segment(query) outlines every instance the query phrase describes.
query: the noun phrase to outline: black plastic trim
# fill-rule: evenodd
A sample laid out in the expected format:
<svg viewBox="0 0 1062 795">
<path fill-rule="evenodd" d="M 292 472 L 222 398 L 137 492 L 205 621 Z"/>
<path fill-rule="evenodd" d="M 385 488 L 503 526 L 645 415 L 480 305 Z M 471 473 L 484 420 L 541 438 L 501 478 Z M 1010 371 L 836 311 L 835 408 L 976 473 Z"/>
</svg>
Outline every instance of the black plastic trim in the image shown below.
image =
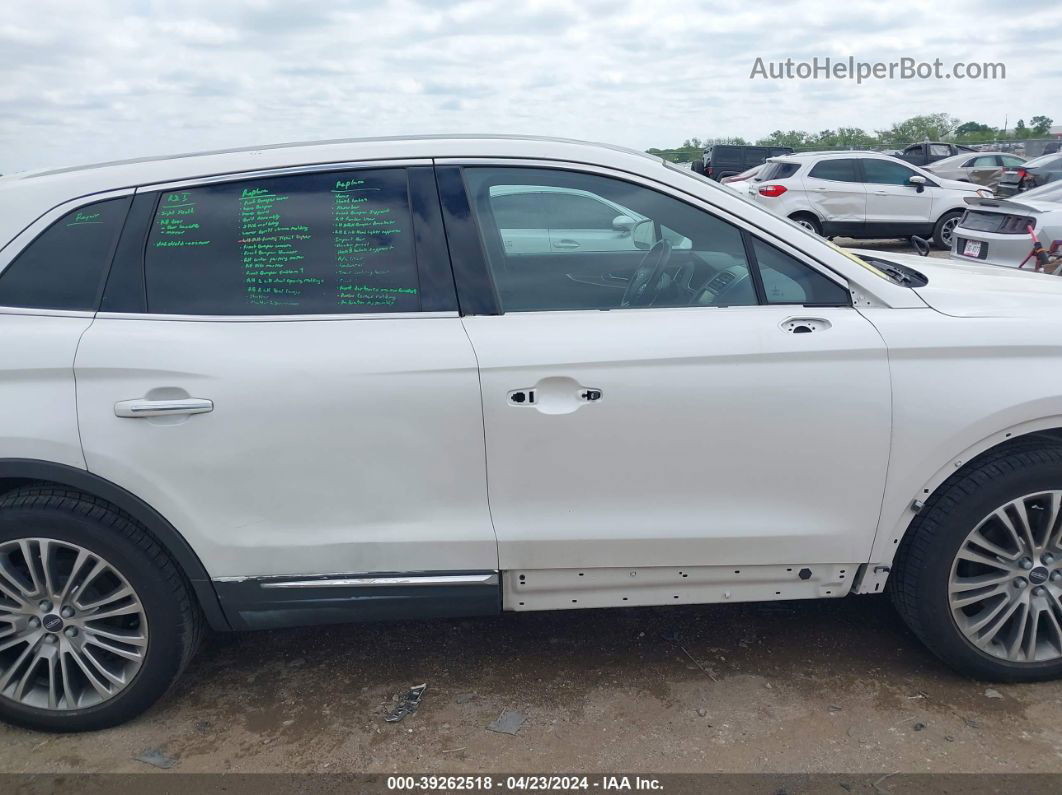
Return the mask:
<svg viewBox="0 0 1062 795">
<path fill-rule="evenodd" d="M 284 588 L 262 587 L 272 583 L 316 578 L 262 577 L 233 580 L 216 580 L 214 586 L 228 621 L 236 630 L 254 630 L 384 620 L 444 618 L 496 615 L 501 613 L 501 588 L 499 582 L 479 584 L 442 584 L 370 586 L 363 585 Z M 333 575 L 327 578 L 366 577 L 498 574 L 492 571 L 433 571 L 429 572 L 394 572 L 351 575 Z"/>
<path fill-rule="evenodd" d="M 87 471 L 63 464 L 31 459 L 0 459 L 0 486 L 4 480 L 27 481 L 45 481 L 77 489 L 112 503 L 142 524 L 173 558 L 190 582 L 207 619 L 213 629 L 225 631 L 232 629 L 225 617 L 212 582 L 204 566 L 190 545 L 168 521 L 147 503 L 121 487 Z"/>
<path fill-rule="evenodd" d="M 435 168 L 439 195 L 461 313 L 465 315 L 501 315 L 501 309 L 485 257 L 478 228 L 472 213 L 460 168 L 456 166 L 439 166 Z"/>
<path fill-rule="evenodd" d="M 407 168 L 407 183 L 413 222 L 421 301 L 421 311 L 428 312 L 458 311 L 458 306 L 455 282 L 448 251 L 434 170 L 432 166 L 416 166 Z"/>
<path fill-rule="evenodd" d="M 99 304 L 99 311 L 117 313 L 146 313 L 146 291 L 144 267 L 144 255 L 151 224 L 155 215 L 160 192 L 135 194 L 113 257 Z"/>
</svg>

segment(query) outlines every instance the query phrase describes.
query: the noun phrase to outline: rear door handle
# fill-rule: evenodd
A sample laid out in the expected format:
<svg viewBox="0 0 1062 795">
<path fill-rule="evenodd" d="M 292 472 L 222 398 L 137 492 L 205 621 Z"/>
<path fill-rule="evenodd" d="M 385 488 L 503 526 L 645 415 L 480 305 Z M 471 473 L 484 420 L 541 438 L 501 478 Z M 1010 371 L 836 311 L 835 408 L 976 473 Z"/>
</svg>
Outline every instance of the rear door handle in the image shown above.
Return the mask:
<svg viewBox="0 0 1062 795">
<path fill-rule="evenodd" d="M 189 398 L 174 400 L 153 400 L 141 399 L 122 401 L 115 404 L 114 410 L 117 417 L 122 418 L 144 418 L 175 415 L 188 415 L 213 412 L 214 406 L 213 401 L 206 399 Z"/>
<path fill-rule="evenodd" d="M 563 239 L 555 242 L 553 247 L 563 249 L 575 249 L 580 247 L 580 243 L 574 240 L 568 239 Z"/>
</svg>

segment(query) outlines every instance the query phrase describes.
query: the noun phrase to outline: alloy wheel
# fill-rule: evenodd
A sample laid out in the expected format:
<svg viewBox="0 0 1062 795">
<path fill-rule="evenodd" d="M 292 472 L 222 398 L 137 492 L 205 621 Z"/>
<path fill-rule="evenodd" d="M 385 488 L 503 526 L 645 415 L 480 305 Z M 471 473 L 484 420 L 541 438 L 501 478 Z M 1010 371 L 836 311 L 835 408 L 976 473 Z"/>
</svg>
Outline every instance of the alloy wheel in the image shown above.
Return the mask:
<svg viewBox="0 0 1062 795">
<path fill-rule="evenodd" d="M 1030 494 L 1011 501 L 986 516 L 963 541 L 952 565 L 948 591 L 951 611 L 958 628 L 970 643 L 986 654 L 1014 663 L 1038 663 L 1062 659 L 1062 509 L 1062 490 Z"/>
<path fill-rule="evenodd" d="M 23 538 L 0 543 L 0 696 L 29 707 L 55 711 L 85 709 L 112 699 L 132 682 L 144 662 L 148 643 L 148 625 L 145 611 L 138 595 L 121 573 L 101 556 L 70 542 L 44 538 Z"/>
<path fill-rule="evenodd" d="M 945 221 L 941 228 L 941 239 L 949 249 L 952 245 L 954 232 L 959 223 L 959 217 L 953 217 Z"/>
</svg>

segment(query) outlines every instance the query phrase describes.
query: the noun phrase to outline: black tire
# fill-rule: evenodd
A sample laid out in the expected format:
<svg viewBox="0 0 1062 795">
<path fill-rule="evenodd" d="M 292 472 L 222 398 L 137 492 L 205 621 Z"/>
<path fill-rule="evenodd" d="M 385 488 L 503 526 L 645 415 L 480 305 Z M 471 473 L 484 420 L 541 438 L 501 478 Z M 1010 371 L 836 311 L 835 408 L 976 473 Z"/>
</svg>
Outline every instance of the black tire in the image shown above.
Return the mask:
<svg viewBox="0 0 1062 795">
<path fill-rule="evenodd" d="M 957 221 L 963 215 L 963 211 L 959 210 L 954 210 L 946 213 L 938 220 L 934 228 L 932 239 L 934 244 L 940 249 L 949 250 L 951 247 L 951 243 L 944 240 L 944 232 L 946 225 L 953 221 Z"/>
<path fill-rule="evenodd" d="M 792 214 L 789 218 L 793 221 L 808 228 L 816 234 L 822 236 L 822 227 L 820 222 L 817 217 L 809 213 L 801 212 Z"/>
<path fill-rule="evenodd" d="M 42 485 L 31 485 L 5 495 L 0 501 L 0 542 L 32 536 L 73 543 L 101 557 L 123 576 L 139 597 L 147 618 L 149 630 L 143 662 L 130 683 L 112 697 L 92 707 L 69 710 L 48 710 L 29 706 L 0 695 L 0 720 L 26 728 L 54 732 L 75 732 L 97 730 L 121 724 L 144 712 L 165 694 L 193 656 L 203 633 L 203 617 L 183 574 L 162 547 L 130 516 L 103 501 L 81 492 Z"/>
<path fill-rule="evenodd" d="M 948 587 L 952 563 L 966 537 L 985 516 L 1010 501 L 1038 491 L 1062 488 L 1062 446 L 1030 441 L 1011 444 L 985 454 L 947 480 L 927 501 L 905 536 L 898 552 L 887 589 L 898 612 L 916 636 L 934 653 L 956 671 L 976 679 L 999 682 L 1030 682 L 1062 677 L 1062 658 L 1040 662 L 1011 662 L 991 655 L 975 647 L 957 626 L 949 605 Z"/>
</svg>

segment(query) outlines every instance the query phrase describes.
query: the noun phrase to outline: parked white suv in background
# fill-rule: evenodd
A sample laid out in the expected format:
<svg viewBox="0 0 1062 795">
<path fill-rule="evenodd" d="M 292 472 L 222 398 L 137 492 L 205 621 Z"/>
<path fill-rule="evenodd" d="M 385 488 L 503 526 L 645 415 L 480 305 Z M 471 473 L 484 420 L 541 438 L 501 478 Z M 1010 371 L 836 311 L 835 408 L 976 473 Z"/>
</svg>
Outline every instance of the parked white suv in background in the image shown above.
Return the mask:
<svg viewBox="0 0 1062 795">
<path fill-rule="evenodd" d="M 839 597 L 888 591 L 915 634 L 952 667 L 978 678 L 1033 682 L 1062 672 L 1062 279 L 897 255 L 856 257 L 700 176 L 640 153 L 569 140 L 458 137 L 329 142 L 111 164 L 0 178 L 0 699 L 0 717 L 26 727 L 75 731 L 114 725 L 158 700 L 189 661 L 204 627 L 244 630 L 378 618 L 485 615 L 513 611 Z M 516 250 L 505 244 L 505 196 L 527 195 L 526 214 L 539 213 L 555 191 L 573 191 L 644 220 L 647 248 Z"/>
<path fill-rule="evenodd" d="M 818 234 L 863 239 L 908 237 L 916 235 L 932 239 L 939 248 L 951 248 L 953 229 L 966 208 L 963 200 L 968 197 L 992 197 L 991 191 L 970 183 L 944 179 L 890 156 L 864 152 L 820 152 L 774 157 L 747 188 L 749 196 L 774 213 L 788 218 Z"/>
</svg>

